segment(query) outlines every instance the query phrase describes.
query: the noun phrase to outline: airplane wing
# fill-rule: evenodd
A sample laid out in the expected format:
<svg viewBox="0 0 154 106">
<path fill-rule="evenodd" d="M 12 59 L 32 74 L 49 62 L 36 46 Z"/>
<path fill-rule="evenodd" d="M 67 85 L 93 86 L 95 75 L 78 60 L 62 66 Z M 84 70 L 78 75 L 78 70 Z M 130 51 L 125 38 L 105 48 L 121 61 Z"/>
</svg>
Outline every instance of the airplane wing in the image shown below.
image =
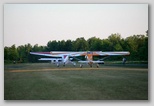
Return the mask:
<svg viewBox="0 0 154 106">
<path fill-rule="evenodd" d="M 50 53 L 52 52 L 30 52 L 30 54 L 43 56 L 54 57 L 61 57 L 63 56 L 56 54 L 58 55 L 54 55 Z"/>
<path fill-rule="evenodd" d="M 130 55 L 130 52 L 126 51 L 112 52 L 108 52 L 96 51 L 92 51 L 93 56 L 116 56 L 120 55 L 118 56 L 123 55 Z M 87 55 L 88 52 L 86 51 L 82 51 L 84 52 L 68 52 L 69 56 L 75 57 L 79 56 L 83 56 Z"/>
<path fill-rule="evenodd" d="M 70 51 L 69 56 L 74 57 L 82 56 L 86 55 L 86 52 L 82 51 L 84 52 L 71 52 Z"/>
<path fill-rule="evenodd" d="M 79 52 L 65 51 L 52 51 L 50 52 L 49 53 L 49 54 L 54 55 L 59 55 L 57 56 L 62 55 L 68 55 L 69 57 L 73 57 L 80 56 L 85 53 L 87 52 L 82 51 L 84 52 Z M 47 51 L 47 53 L 48 53 L 48 52 Z"/>
<path fill-rule="evenodd" d="M 65 55 L 68 55 L 70 57 L 85 56 L 86 56 L 88 52 L 84 51 L 80 52 L 73 52 L 59 51 L 52 51 L 50 52 L 30 52 L 30 54 L 37 55 L 45 56 L 52 57 L 61 57 Z M 117 56 L 124 55 L 128 55 L 131 53 L 126 51 L 116 52 L 108 52 L 96 51 L 91 53 L 93 53 L 93 56 Z"/>
<path fill-rule="evenodd" d="M 41 59 L 37 59 L 40 60 L 63 60 L 60 58 L 39 58 Z"/>
<path fill-rule="evenodd" d="M 120 52 L 98 52 L 97 54 L 100 56 L 115 56 L 126 55 L 130 55 L 130 52 L 126 51 L 122 51 Z"/>
</svg>

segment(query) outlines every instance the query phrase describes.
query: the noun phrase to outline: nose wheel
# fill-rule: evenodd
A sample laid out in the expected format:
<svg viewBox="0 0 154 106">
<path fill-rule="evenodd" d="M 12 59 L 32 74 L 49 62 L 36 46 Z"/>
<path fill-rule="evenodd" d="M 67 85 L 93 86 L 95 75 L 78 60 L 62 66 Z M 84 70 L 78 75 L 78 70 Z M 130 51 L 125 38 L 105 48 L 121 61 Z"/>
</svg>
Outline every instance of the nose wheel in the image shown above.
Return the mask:
<svg viewBox="0 0 154 106">
<path fill-rule="evenodd" d="M 84 65 L 80 64 L 80 68 L 84 67 L 82 66 Z"/>
<path fill-rule="evenodd" d="M 57 67 L 59 67 L 59 63 L 58 62 Z"/>
<path fill-rule="evenodd" d="M 74 63 L 73 65 L 75 68 L 76 64 L 76 63 Z"/>
</svg>

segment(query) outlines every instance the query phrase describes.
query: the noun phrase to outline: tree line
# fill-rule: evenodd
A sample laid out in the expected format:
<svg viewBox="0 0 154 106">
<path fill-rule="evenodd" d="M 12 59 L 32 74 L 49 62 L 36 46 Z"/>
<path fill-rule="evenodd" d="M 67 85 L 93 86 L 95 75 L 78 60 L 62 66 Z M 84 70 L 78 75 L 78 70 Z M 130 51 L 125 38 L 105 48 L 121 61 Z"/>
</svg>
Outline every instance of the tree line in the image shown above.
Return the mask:
<svg viewBox="0 0 154 106">
<path fill-rule="evenodd" d="M 30 52 L 38 52 L 57 51 L 128 51 L 130 52 L 130 56 L 127 56 L 127 59 L 133 61 L 148 61 L 148 30 L 146 35 L 136 35 L 130 36 L 126 38 L 122 38 L 120 34 L 116 33 L 117 34 L 112 34 L 105 39 L 101 39 L 96 37 L 92 37 L 86 40 L 85 39 L 84 37 L 77 38 L 76 40 L 63 40 L 59 41 L 53 40 L 54 41 L 49 41 L 46 46 L 40 46 L 37 44 L 36 43 L 33 47 L 30 43 L 27 44 L 16 47 L 17 46 L 13 45 L 10 47 L 4 47 L 4 62 L 7 63 L 15 61 L 21 63 L 34 62 L 38 62 L 38 58 L 40 58 L 40 56 L 35 56 L 30 54 Z M 117 59 L 119 58 L 117 57 L 112 57 L 111 60 L 116 58 Z"/>
</svg>

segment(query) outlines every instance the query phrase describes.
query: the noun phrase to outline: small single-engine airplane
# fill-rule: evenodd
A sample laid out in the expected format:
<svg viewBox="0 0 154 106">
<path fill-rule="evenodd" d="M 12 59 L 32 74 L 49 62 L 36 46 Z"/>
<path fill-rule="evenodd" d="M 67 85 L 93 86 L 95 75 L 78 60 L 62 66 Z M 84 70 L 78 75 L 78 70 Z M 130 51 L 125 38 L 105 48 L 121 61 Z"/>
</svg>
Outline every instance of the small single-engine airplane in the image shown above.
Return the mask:
<svg viewBox="0 0 154 106">
<path fill-rule="evenodd" d="M 131 53 L 127 51 L 115 52 L 110 52 L 94 51 L 88 51 L 76 52 L 60 51 L 52 51 L 50 52 L 30 52 L 30 54 L 43 56 L 52 57 L 50 58 L 41 58 L 38 60 L 49 60 L 53 63 L 56 63 L 58 68 L 59 66 L 60 65 L 58 64 L 63 63 L 63 66 L 65 66 L 65 64 L 72 63 L 75 67 L 76 63 L 71 61 L 71 60 L 76 59 L 77 59 L 79 63 L 85 63 L 89 64 L 91 68 L 93 64 L 97 64 L 97 66 L 98 68 L 100 63 L 104 63 L 104 61 L 103 60 L 111 56 L 129 55 Z M 93 56 L 103 56 L 105 57 L 96 61 L 93 60 Z M 85 56 L 86 60 L 84 61 L 80 59 L 76 58 L 80 56 Z M 82 67 L 84 65 L 80 64 L 81 69 Z"/>
</svg>

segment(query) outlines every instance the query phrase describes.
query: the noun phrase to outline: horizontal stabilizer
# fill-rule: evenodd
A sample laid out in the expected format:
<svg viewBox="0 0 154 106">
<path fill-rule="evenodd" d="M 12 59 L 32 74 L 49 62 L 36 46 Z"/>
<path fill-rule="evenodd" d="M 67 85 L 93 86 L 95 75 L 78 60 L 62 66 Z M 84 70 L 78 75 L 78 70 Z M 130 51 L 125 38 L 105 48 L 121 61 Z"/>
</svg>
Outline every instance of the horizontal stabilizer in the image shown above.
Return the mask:
<svg viewBox="0 0 154 106">
<path fill-rule="evenodd" d="M 104 61 L 91 61 L 94 63 L 104 63 Z"/>
<path fill-rule="evenodd" d="M 80 63 L 89 63 L 89 61 L 77 61 Z"/>
</svg>

